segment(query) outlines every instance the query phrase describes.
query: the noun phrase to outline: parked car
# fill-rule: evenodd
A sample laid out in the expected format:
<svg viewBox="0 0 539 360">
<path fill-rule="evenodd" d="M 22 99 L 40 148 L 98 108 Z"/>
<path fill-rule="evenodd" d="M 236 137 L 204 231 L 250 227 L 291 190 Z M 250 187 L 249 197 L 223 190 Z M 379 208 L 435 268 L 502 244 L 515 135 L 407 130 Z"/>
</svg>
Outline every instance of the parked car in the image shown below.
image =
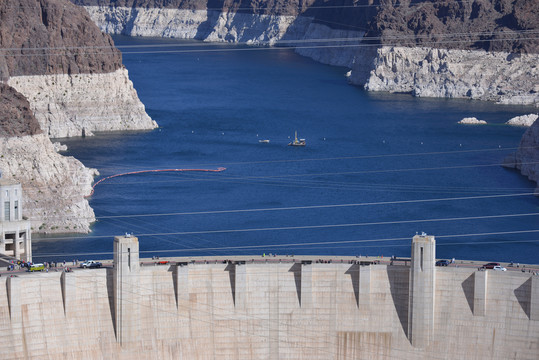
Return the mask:
<svg viewBox="0 0 539 360">
<path fill-rule="evenodd" d="M 450 261 L 448 260 L 439 260 L 434 264 L 437 266 L 448 266 L 450 263 Z"/>
<path fill-rule="evenodd" d="M 483 268 L 488 269 L 492 269 L 496 266 L 500 266 L 500 263 L 491 262 L 491 263 L 484 264 L 483 267 Z"/>
<path fill-rule="evenodd" d="M 29 272 L 42 271 L 46 268 L 45 267 L 44 264 L 40 263 L 36 263 L 38 264 L 34 264 L 30 265 L 29 269 L 28 270 Z"/>
<path fill-rule="evenodd" d="M 500 271 L 506 271 L 507 269 L 501 266 L 495 266 L 494 265 L 493 270 Z"/>
<path fill-rule="evenodd" d="M 81 268 L 99 268 L 103 265 L 101 264 L 103 263 L 91 260 L 90 260 L 82 263 L 80 265 Z"/>
</svg>

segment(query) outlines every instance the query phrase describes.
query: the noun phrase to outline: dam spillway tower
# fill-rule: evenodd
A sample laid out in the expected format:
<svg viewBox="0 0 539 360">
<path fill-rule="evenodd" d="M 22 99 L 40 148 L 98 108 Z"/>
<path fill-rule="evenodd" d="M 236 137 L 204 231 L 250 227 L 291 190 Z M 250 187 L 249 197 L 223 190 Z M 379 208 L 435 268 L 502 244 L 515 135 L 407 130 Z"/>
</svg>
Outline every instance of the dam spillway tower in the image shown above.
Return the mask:
<svg viewBox="0 0 539 360">
<path fill-rule="evenodd" d="M 113 278 L 114 324 L 117 342 L 122 346 L 125 346 L 132 342 L 138 341 L 140 329 L 139 309 L 140 282 L 139 245 L 138 238 L 128 234 L 124 236 L 116 236 L 114 239 L 114 261 Z"/>
<path fill-rule="evenodd" d="M 17 181 L 6 179 L 2 179 L 0 173 L 0 202 L 1 206 L 0 211 L 0 253 L 28 262 L 32 261 L 31 240 L 31 225 L 29 220 L 25 220 L 22 215 L 22 203 L 23 197 L 21 184 Z"/>
<path fill-rule="evenodd" d="M 434 325 L 435 271 L 435 237 L 423 234 L 414 236 L 412 241 L 411 264 L 409 276 L 409 292 L 408 315 L 408 338 L 413 346 L 419 348 L 426 348 L 429 344 L 432 338 Z"/>
</svg>

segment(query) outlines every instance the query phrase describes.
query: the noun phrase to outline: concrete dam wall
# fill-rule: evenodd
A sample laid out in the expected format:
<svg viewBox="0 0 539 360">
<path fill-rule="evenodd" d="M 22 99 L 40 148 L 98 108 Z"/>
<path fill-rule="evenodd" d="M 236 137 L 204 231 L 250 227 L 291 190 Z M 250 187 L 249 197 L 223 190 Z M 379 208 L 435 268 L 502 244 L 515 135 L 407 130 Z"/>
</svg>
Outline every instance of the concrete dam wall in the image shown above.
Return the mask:
<svg viewBox="0 0 539 360">
<path fill-rule="evenodd" d="M 538 359 L 539 352 L 539 276 L 521 272 L 479 271 L 475 268 L 434 266 L 435 246 L 433 237 L 415 236 L 411 265 L 377 265 L 363 266 L 358 263 L 277 262 L 257 263 L 238 261 L 211 263 L 184 263 L 156 266 L 139 266 L 138 241 L 135 237 L 115 237 L 114 268 L 30 274 L 0 278 L 0 359 L 411 359 Z"/>
</svg>

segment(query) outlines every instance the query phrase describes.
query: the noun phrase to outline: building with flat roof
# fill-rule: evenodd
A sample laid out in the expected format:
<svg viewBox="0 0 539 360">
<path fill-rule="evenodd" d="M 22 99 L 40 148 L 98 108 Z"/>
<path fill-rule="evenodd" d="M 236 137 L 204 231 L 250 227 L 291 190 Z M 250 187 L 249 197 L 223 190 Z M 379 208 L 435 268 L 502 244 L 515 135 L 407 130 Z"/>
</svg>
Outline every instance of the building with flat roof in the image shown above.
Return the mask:
<svg viewBox="0 0 539 360">
<path fill-rule="evenodd" d="M 29 220 L 23 218 L 22 211 L 23 213 L 22 205 L 23 201 L 21 184 L 13 180 L 4 179 L 0 177 L 0 253 L 21 260 L 28 262 L 32 260 L 31 243 L 31 225 Z"/>
</svg>

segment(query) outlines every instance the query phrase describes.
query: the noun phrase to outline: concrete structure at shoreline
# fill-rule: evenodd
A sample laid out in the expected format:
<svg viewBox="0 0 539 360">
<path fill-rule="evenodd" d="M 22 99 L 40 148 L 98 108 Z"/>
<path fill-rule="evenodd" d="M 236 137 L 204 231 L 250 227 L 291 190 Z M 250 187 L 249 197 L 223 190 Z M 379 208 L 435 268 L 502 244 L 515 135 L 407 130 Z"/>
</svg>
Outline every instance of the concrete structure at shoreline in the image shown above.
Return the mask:
<svg viewBox="0 0 539 360">
<path fill-rule="evenodd" d="M 68 273 L 52 272 L 0 278 L 5 286 L 0 285 L 0 359 L 46 358 L 53 359 L 427 359 L 447 358 L 466 359 L 539 359 L 539 276 L 527 272 L 513 271 L 502 272 L 461 267 L 435 267 L 435 238 L 424 234 L 413 237 L 411 265 L 361 265 L 360 261 L 327 262 L 266 259 L 260 262 L 249 261 L 181 262 L 150 266 L 140 266 L 138 238 L 131 236 L 116 237 L 114 241 L 114 268 L 81 270 Z"/>
<path fill-rule="evenodd" d="M 2 179 L 0 173 L 0 202 L 1 206 L 0 217 L 0 253 L 24 261 L 32 261 L 31 240 L 31 225 L 29 220 L 24 220 L 22 214 L 22 188 L 20 183 L 12 180 Z"/>
</svg>

